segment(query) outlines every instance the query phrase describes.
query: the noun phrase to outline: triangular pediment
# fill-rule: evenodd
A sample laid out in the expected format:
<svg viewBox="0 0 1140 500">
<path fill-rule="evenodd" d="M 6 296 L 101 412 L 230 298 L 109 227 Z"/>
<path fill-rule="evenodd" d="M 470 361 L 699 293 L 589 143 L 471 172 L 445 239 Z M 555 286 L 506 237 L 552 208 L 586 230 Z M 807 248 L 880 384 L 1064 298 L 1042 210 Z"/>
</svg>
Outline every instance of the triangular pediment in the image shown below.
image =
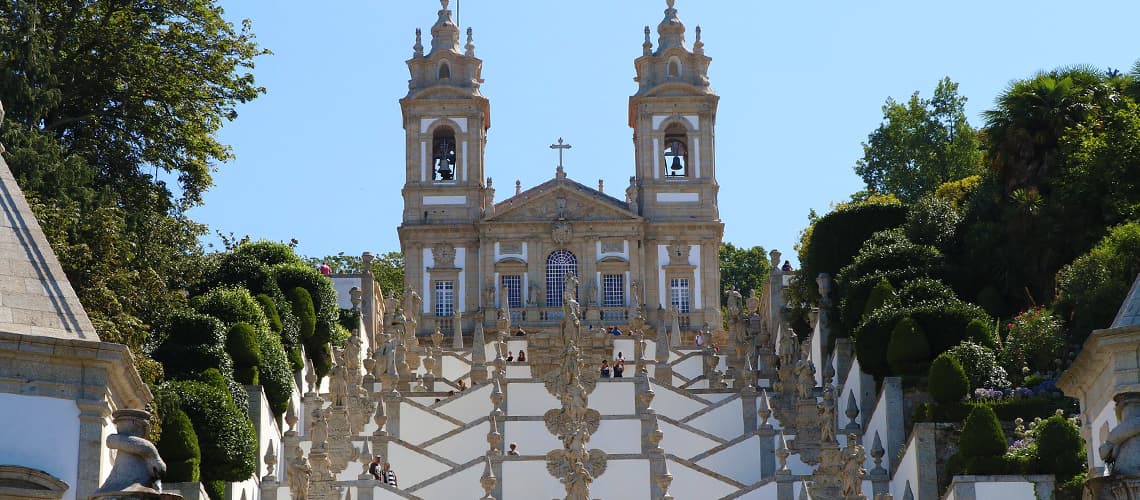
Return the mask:
<svg viewBox="0 0 1140 500">
<path fill-rule="evenodd" d="M 561 218 L 570 221 L 625 221 L 638 219 L 625 202 L 583 185 L 565 178 L 556 178 L 496 204 L 496 213 L 487 221 L 510 221 L 515 222 L 538 221 L 553 221 Z"/>
</svg>

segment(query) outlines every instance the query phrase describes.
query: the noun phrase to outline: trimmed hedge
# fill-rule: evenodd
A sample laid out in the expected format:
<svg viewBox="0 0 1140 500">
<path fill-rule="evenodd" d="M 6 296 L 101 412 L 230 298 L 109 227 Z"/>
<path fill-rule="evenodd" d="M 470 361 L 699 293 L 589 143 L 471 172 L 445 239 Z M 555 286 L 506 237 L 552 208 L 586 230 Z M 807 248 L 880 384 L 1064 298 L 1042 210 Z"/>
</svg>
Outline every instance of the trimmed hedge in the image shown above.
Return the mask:
<svg viewBox="0 0 1140 500">
<path fill-rule="evenodd" d="M 223 377 L 214 370 L 203 376 L 214 383 L 198 381 L 178 381 L 168 382 L 162 387 L 178 395 L 181 408 L 189 417 L 197 434 L 202 458 L 200 468 L 202 481 L 243 481 L 256 473 L 257 457 L 257 441 L 252 424 L 246 416 L 244 407 L 236 406 L 226 390 L 217 384 Z"/>
<path fill-rule="evenodd" d="M 192 300 L 196 310 L 200 312 L 217 318 L 227 325 L 232 325 L 238 323 L 246 323 L 255 328 L 269 328 L 269 323 L 261 306 L 246 289 L 234 287 L 217 287 Z"/>
<path fill-rule="evenodd" d="M 265 391 L 265 395 L 272 410 L 276 415 L 280 416 L 286 411 L 292 392 L 294 382 L 293 375 L 293 367 L 279 337 L 274 333 L 262 329 L 261 344 L 261 358 L 258 367 L 260 382 Z"/>
<path fill-rule="evenodd" d="M 235 379 L 239 382 L 246 385 L 259 385 L 258 367 L 262 359 L 262 351 L 257 333 L 253 327 L 247 323 L 241 322 L 235 324 L 230 328 L 227 340 L 227 350 L 234 362 Z"/>
<path fill-rule="evenodd" d="M 983 457 L 1001 457 L 1009 447 L 997 417 L 993 410 L 987 406 L 975 406 L 970 412 L 964 423 L 960 437 L 959 454 L 967 460 Z"/>
<path fill-rule="evenodd" d="M 929 343 L 925 335 L 914 320 L 908 317 L 904 317 L 896 324 L 887 347 L 886 357 L 888 365 L 894 374 L 901 375 L 916 375 L 921 373 L 926 369 L 931 355 Z"/>
<path fill-rule="evenodd" d="M 970 382 L 964 369 L 957 359 L 948 353 L 943 353 L 938 356 L 931 365 L 929 372 L 929 393 L 938 404 L 948 404 L 961 401 L 968 395 L 970 388 Z"/>
<path fill-rule="evenodd" d="M 194 378 L 200 371 L 215 367 L 225 373 L 232 373 L 232 361 L 225 349 L 226 333 L 223 324 L 215 318 L 203 314 L 187 311 L 173 313 L 161 328 L 165 340 L 152 352 L 152 357 L 163 364 L 166 377 L 172 379 Z"/>
<path fill-rule="evenodd" d="M 283 325 L 275 303 L 269 295 L 263 293 L 254 297 L 258 303 L 266 317 L 268 326 L 271 331 L 279 335 L 282 333 Z"/>
<path fill-rule="evenodd" d="M 286 292 L 286 296 L 291 304 L 293 312 L 298 319 L 299 327 L 299 337 L 302 342 L 307 342 L 313 338 L 316 327 L 316 317 L 315 308 L 311 297 L 308 291 L 302 287 L 295 287 L 290 289 Z"/>
<path fill-rule="evenodd" d="M 807 299 L 818 299 L 818 289 L 814 280 L 819 273 L 827 273 L 835 277 L 846 265 L 850 264 L 866 240 L 879 231 L 900 226 L 905 222 L 907 210 L 901 203 L 860 203 L 842 206 L 818 219 L 811 227 L 810 235 L 804 245 L 800 248 L 799 257 L 802 266 L 800 276 L 805 278 L 811 297 Z"/>
<path fill-rule="evenodd" d="M 293 248 L 284 243 L 265 240 L 243 243 L 232 250 L 235 255 L 251 258 L 269 266 L 273 266 L 281 264 L 304 264 L 304 260 L 297 256 Z"/>
<path fill-rule="evenodd" d="M 888 302 L 894 300 L 895 294 L 895 289 L 887 278 L 880 278 L 879 283 L 872 289 L 864 306 L 860 321 L 865 318 Z"/>
<path fill-rule="evenodd" d="M 970 321 L 975 319 L 990 320 L 985 312 L 977 306 L 956 299 L 941 303 L 931 302 L 909 307 L 904 304 L 888 304 L 871 314 L 855 330 L 853 336 L 855 341 L 856 353 L 862 368 L 867 372 L 876 376 L 890 376 L 891 372 L 884 355 L 883 348 L 889 341 L 889 333 L 893 331 L 895 325 L 904 317 L 911 317 L 926 335 L 932 354 L 943 352 L 962 341 Z"/>
<path fill-rule="evenodd" d="M 967 324 L 966 329 L 965 338 L 969 341 L 982 345 L 991 350 L 996 348 L 998 344 L 997 335 L 995 329 L 988 323 L 980 319 L 973 319 Z"/>
<path fill-rule="evenodd" d="M 1111 228 L 1106 236 L 1089 251 L 1061 269 L 1056 277 L 1058 295 L 1054 306 L 1062 317 L 1069 318 L 1069 343 L 1082 344 L 1092 330 L 1109 327 L 1121 303 L 1129 291 L 1133 281 L 1140 272 L 1140 221 L 1134 221 Z"/>
<path fill-rule="evenodd" d="M 201 453 L 197 436 L 190 418 L 181 408 L 177 394 L 169 390 L 155 390 L 155 406 L 158 410 L 161 418 L 162 433 L 155 445 L 168 468 L 164 479 L 168 482 L 198 482 L 200 478 Z"/>
<path fill-rule="evenodd" d="M 908 238 L 918 244 L 931 245 L 944 251 L 952 247 L 957 239 L 962 217 L 951 202 L 934 196 L 925 196 L 910 207 L 904 227 Z"/>
<path fill-rule="evenodd" d="M 844 334 L 853 330 L 862 319 L 866 302 L 873 288 L 885 279 L 897 288 L 914 279 L 940 275 L 943 265 L 943 255 L 933 246 L 916 244 L 909 240 L 901 228 L 876 232 L 866 241 L 850 264 L 844 267 L 839 273 L 836 280 L 840 307 L 840 319 Z"/>
<path fill-rule="evenodd" d="M 1040 473 L 1053 474 L 1057 477 L 1057 482 L 1062 483 L 1081 473 L 1086 471 L 1087 456 L 1084 442 L 1079 433 L 1079 429 L 1064 417 L 1057 415 L 1053 415 L 1042 422 L 1036 427 L 1037 463 Z"/>
<path fill-rule="evenodd" d="M 949 350 L 945 354 L 952 356 L 957 360 L 967 376 L 970 388 L 1008 389 L 1009 385 L 1004 368 L 998 366 L 995 353 L 987 347 L 970 340 L 965 340 Z"/>
<path fill-rule="evenodd" d="M 1019 417 L 1028 420 L 1036 418 L 1047 418 L 1055 413 L 1059 409 L 1068 414 L 1073 414 L 1079 411 L 1077 400 L 1065 397 L 1046 396 L 1042 395 L 1025 398 L 1010 398 L 987 401 L 971 401 L 941 405 L 936 403 L 923 403 L 916 410 L 914 416 L 915 422 L 960 422 L 964 420 L 972 409 L 979 406 L 989 407 L 1003 421 L 1012 421 Z"/>
<path fill-rule="evenodd" d="M 300 286 L 307 290 L 313 303 L 317 322 L 335 323 L 338 319 L 339 311 L 336 292 L 330 280 L 315 269 L 305 264 L 282 264 L 272 267 L 273 273 L 278 285 L 281 290 L 289 290 Z"/>
</svg>

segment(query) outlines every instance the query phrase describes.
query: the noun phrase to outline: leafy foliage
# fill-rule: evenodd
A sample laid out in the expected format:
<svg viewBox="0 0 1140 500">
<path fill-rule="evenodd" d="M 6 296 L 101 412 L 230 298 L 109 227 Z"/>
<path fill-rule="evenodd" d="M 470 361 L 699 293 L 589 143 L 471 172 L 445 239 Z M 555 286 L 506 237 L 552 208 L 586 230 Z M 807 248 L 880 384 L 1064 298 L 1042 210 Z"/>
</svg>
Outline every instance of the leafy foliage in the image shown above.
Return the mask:
<svg viewBox="0 0 1140 500">
<path fill-rule="evenodd" d="M 247 323 L 241 322 L 232 325 L 229 330 L 226 346 L 227 350 L 234 362 L 234 368 L 235 380 L 246 385 L 259 385 L 258 374 L 258 366 L 262 360 L 261 347 L 255 329 Z"/>
<path fill-rule="evenodd" d="M 200 378 L 204 372 L 216 372 L 221 379 L 224 386 L 228 386 L 232 400 L 239 408 L 245 408 L 248 400 L 244 387 L 235 380 L 233 360 L 226 351 L 227 333 L 223 324 L 215 318 L 195 312 L 182 311 L 172 314 L 166 321 L 160 333 L 166 338 L 154 351 L 152 355 L 154 359 L 162 363 L 168 379 L 183 380 Z"/>
<path fill-rule="evenodd" d="M 856 163 L 855 172 L 863 178 L 868 190 L 873 192 L 894 194 L 906 202 L 913 202 L 944 183 L 977 174 L 982 170 L 982 155 L 980 150 L 978 133 L 967 123 L 964 106 L 967 98 L 957 95 L 958 85 L 947 78 L 938 82 L 932 99 L 920 98 L 918 92 L 914 93 L 906 104 L 901 104 L 889 98 L 883 108 L 883 123 L 869 135 L 867 142 L 863 144 L 864 156 Z"/>
<path fill-rule="evenodd" d="M 404 278 L 404 255 L 400 252 L 386 252 L 373 257 L 372 265 L 374 276 L 386 297 L 399 297 L 403 296 Z M 361 256 L 350 256 L 341 252 L 336 255 L 304 259 L 310 266 L 316 267 L 322 264 L 328 264 L 334 274 L 358 274 L 363 272 L 363 264 Z"/>
<path fill-rule="evenodd" d="M 929 370 L 929 391 L 932 398 L 939 404 L 948 404 L 960 401 L 968 395 L 970 388 L 970 381 L 963 367 L 955 356 L 948 353 L 944 353 L 936 357 Z"/>
<path fill-rule="evenodd" d="M 197 436 L 189 417 L 181 408 L 178 396 L 168 388 L 154 392 L 155 405 L 161 418 L 162 435 L 155 444 L 163 460 L 167 466 L 167 472 L 164 478 L 167 482 L 198 482 L 200 477 L 201 453 Z"/>
<path fill-rule="evenodd" d="M 280 339 L 276 334 L 262 329 L 260 333 L 259 341 L 262 355 L 257 366 L 260 383 L 264 388 L 266 397 L 273 412 L 280 416 L 285 412 L 295 383 L 293 377 L 294 368 Z"/>
<path fill-rule="evenodd" d="M 200 296 L 194 297 L 192 303 L 197 311 L 215 317 L 227 325 L 233 325 L 239 323 L 245 323 L 252 328 L 268 328 L 268 321 L 258 301 L 254 299 L 246 289 L 234 287 L 217 287 Z"/>
<path fill-rule="evenodd" d="M 1060 270 L 1057 275 L 1058 293 L 1056 310 L 1069 321 L 1070 332 L 1069 337 L 1073 343 L 1082 343 L 1092 330 L 1108 327 L 1129 290 L 1135 277 L 1140 273 L 1140 221 L 1133 221 L 1111 229 L 1106 237 L 1088 252 Z"/>
<path fill-rule="evenodd" d="M 723 289 L 733 288 L 746 297 L 755 289 L 759 295 L 771 271 L 771 264 L 764 248 L 758 245 L 748 249 L 737 247 L 731 243 L 722 242 L 718 255 L 720 263 L 721 285 Z M 727 305 L 727 297 L 721 296 L 721 306 Z"/>
<path fill-rule="evenodd" d="M 180 290 L 196 279 L 202 267 L 198 238 L 205 228 L 186 217 L 186 209 L 200 203 L 202 193 L 211 186 L 211 170 L 232 156 L 228 148 L 215 138 L 220 125 L 235 117 L 235 104 L 255 99 L 262 91 L 247 72 L 260 51 L 247 25 L 235 30 L 213 0 L 93 2 L 36 1 L 15 0 L 0 11 L 0 101 L 7 106 L 7 120 L 0 132 L 7 159 L 74 288 L 103 340 L 124 343 L 141 359 L 151 326 L 185 305 Z M 139 365 L 148 381 L 157 380 L 161 373 L 156 364 Z M 156 177 L 158 169 L 177 178 L 178 189 L 173 190 Z"/>
<path fill-rule="evenodd" d="M 292 310 L 299 321 L 300 329 L 300 338 L 305 341 L 313 338 L 316 330 L 316 317 L 315 308 L 311 297 L 306 289 L 302 287 L 295 287 L 288 290 L 286 294 L 292 306 Z"/>
<path fill-rule="evenodd" d="M 878 284 L 872 290 L 865 303 L 862 315 L 860 317 L 860 321 L 890 301 L 895 300 L 895 290 L 890 281 L 885 278 L 881 278 Z"/>
<path fill-rule="evenodd" d="M 964 369 L 969 381 L 969 388 L 989 388 L 1005 390 L 1009 388 L 1009 382 L 1004 368 L 998 365 L 994 352 L 985 346 L 969 340 L 965 340 L 944 353 L 954 357 Z"/>
<path fill-rule="evenodd" d="M 1076 425 L 1072 422 L 1060 415 L 1053 415 L 1036 426 L 1037 464 L 1040 473 L 1056 475 L 1058 483 L 1062 483 L 1079 474 L 1086 471 L 1087 458 L 1085 444 Z"/>
<path fill-rule="evenodd" d="M 1050 372 L 1060 368 L 1060 361 L 1064 354 L 1065 346 L 1061 321 L 1048 310 L 1043 308 L 1033 308 L 1018 315 L 1007 326 L 1008 332 L 1001 355 L 1002 364 L 1013 376 L 1015 381 L 1020 381 L 1023 368 L 1028 367 L 1031 371 L 1042 372 Z"/>
<path fill-rule="evenodd" d="M 980 185 L 982 181 L 982 175 L 972 175 L 958 180 L 945 182 L 937 187 L 934 192 L 934 196 L 940 200 L 948 202 L 956 209 L 962 208 L 965 201 Z"/>
<path fill-rule="evenodd" d="M 942 264 L 942 257 L 939 251 L 932 246 L 915 244 L 908 239 L 900 228 L 877 232 L 866 241 L 853 261 L 840 271 L 837 281 L 840 299 L 840 322 L 842 327 L 836 334 L 843 335 L 855 328 L 863 318 L 866 308 L 865 303 L 872 289 L 884 279 L 899 287 L 915 279 L 939 275 Z"/>
<path fill-rule="evenodd" d="M 909 210 L 905 226 L 905 231 L 908 238 L 915 243 L 923 245 L 930 245 L 942 251 L 948 251 L 956 241 L 961 218 L 959 213 L 954 207 L 952 203 L 933 196 L 926 196 L 917 201 Z"/>
</svg>

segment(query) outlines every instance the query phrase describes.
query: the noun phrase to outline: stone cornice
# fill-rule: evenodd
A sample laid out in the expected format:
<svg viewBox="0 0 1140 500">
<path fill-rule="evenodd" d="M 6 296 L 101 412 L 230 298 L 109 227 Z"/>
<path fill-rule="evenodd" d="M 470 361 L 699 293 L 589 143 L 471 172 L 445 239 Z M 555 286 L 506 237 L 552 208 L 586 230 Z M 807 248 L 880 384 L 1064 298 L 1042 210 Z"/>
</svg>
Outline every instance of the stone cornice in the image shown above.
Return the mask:
<svg viewBox="0 0 1140 500">
<path fill-rule="evenodd" d="M 144 384 L 135 367 L 132 355 L 126 345 L 82 340 L 32 336 L 0 331 L 0 392 L 34 395 L 76 400 L 101 401 L 106 400 L 116 408 L 141 408 L 151 401 L 152 395 L 148 387 Z"/>
</svg>

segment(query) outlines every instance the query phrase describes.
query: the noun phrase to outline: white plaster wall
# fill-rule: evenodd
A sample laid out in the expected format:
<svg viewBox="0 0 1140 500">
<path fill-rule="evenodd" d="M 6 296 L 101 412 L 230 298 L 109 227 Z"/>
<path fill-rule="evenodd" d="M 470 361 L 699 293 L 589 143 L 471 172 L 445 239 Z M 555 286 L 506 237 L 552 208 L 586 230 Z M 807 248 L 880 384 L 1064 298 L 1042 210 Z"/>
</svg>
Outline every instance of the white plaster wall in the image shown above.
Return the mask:
<svg viewBox="0 0 1140 500">
<path fill-rule="evenodd" d="M 471 365 L 456 357 L 449 355 L 442 356 L 442 374 L 444 378 L 454 381 L 455 380 L 468 377 L 471 369 Z"/>
<path fill-rule="evenodd" d="M 649 500 L 650 496 L 650 466 L 648 460 L 609 460 L 605 472 L 594 481 L 590 489 L 591 497 L 603 499 L 642 500 Z"/>
<path fill-rule="evenodd" d="M 9 394 L 0 394 L 0 427 L 0 464 L 13 464 L 44 471 L 70 485 L 63 498 L 74 500 L 78 473 L 79 427 L 79 410 L 74 401 L 54 398 Z"/>
<path fill-rule="evenodd" d="M 1025 481 L 1012 481 L 1008 482 L 983 482 L 975 483 L 975 498 L 988 499 L 1017 500 L 1036 500 L 1033 483 Z"/>
<path fill-rule="evenodd" d="M 738 398 L 686 423 L 692 426 L 719 437 L 730 440 L 744 433 L 742 402 Z"/>
<path fill-rule="evenodd" d="M 589 447 L 603 450 L 608 454 L 636 454 L 641 452 L 641 421 L 632 418 L 619 420 L 602 420 L 597 431 L 591 437 Z"/>
<path fill-rule="evenodd" d="M 492 388 L 490 384 L 483 384 L 473 389 L 469 389 L 454 397 L 449 398 L 440 403 L 441 404 L 433 409 L 464 422 L 469 422 L 483 416 L 487 416 L 493 408 L 489 399 Z"/>
<path fill-rule="evenodd" d="M 1102 428 L 1106 422 L 1110 431 L 1118 425 L 1118 421 L 1115 412 L 1115 401 L 1109 401 L 1096 415 L 1092 421 L 1092 439 L 1087 450 L 1089 455 L 1093 457 L 1094 466 L 1103 468 L 1105 465 L 1098 451 L 1099 447 L 1104 443 L 1107 435 L 1102 435 Z"/>
<path fill-rule="evenodd" d="M 508 351 L 514 354 L 515 359 L 517 360 L 518 354 L 520 351 L 524 351 L 528 350 L 528 342 L 525 338 L 513 337 L 508 337 Z"/>
<path fill-rule="evenodd" d="M 912 492 L 915 498 L 919 498 L 920 493 L 918 490 L 918 468 L 917 453 L 913 434 L 901 459 L 897 468 L 890 482 L 889 491 L 896 498 L 903 499 L 906 489 L 906 485 L 908 481 Z M 885 454 L 883 466 L 890 470 L 885 460 L 887 457 Z M 1000 497 L 992 497 L 980 496 L 977 498 L 1002 498 Z"/>
<path fill-rule="evenodd" d="M 680 420 L 708 406 L 699 400 L 679 394 L 663 387 L 655 382 L 651 382 L 654 387 L 655 397 L 651 404 L 658 414 L 664 415 L 676 420 Z"/>
<path fill-rule="evenodd" d="M 892 450 L 889 438 L 887 424 L 885 391 L 881 391 L 870 420 L 863 436 L 863 444 L 868 451 L 873 448 L 874 437 L 876 432 L 879 434 L 881 443 L 885 450 L 883 458 L 882 465 L 885 469 L 890 470 L 897 454 L 899 450 Z"/>
<path fill-rule="evenodd" d="M 399 486 L 406 488 L 451 469 L 447 465 L 415 451 L 395 442 L 390 442 L 388 462 L 392 463 L 392 468 L 397 475 Z"/>
<path fill-rule="evenodd" d="M 464 430 L 426 448 L 429 451 L 457 463 L 464 463 L 485 453 L 488 447 L 486 437 L 490 430 L 488 423 L 482 423 Z"/>
<path fill-rule="evenodd" d="M 546 429 L 544 421 L 507 421 L 504 425 L 504 442 L 508 444 L 512 442 L 517 443 L 519 453 L 523 455 L 544 455 L 550 450 L 563 447 L 562 443 Z"/>
<path fill-rule="evenodd" d="M 668 452 L 682 458 L 689 459 L 714 447 L 719 445 L 720 443 L 704 436 L 661 420 L 657 422 L 664 434 L 660 446 Z"/>
<path fill-rule="evenodd" d="M 628 363 L 632 363 L 636 360 L 634 356 L 636 347 L 635 346 L 636 343 L 634 339 L 626 337 L 615 337 L 613 341 L 613 348 L 611 354 L 611 359 L 617 359 L 618 352 L 621 352 Z M 648 341 L 647 343 L 647 351 L 648 349 Z"/>
<path fill-rule="evenodd" d="M 672 366 L 674 374 L 681 375 L 689 379 L 695 378 L 703 374 L 703 361 L 701 356 L 692 356 Z"/>
<path fill-rule="evenodd" d="M 714 404 L 727 399 L 735 395 L 729 392 L 724 393 L 706 393 L 693 395 L 696 397 Z"/>
<path fill-rule="evenodd" d="M 588 397 L 589 407 L 597 410 L 603 415 L 631 415 L 635 413 L 634 401 L 635 393 L 635 383 L 622 381 L 622 382 L 613 381 L 597 383 L 595 390 Z M 622 378 L 622 380 L 635 380 Z"/>
<path fill-rule="evenodd" d="M 506 375 L 508 379 L 522 379 L 526 380 L 532 378 L 531 369 L 529 365 L 507 365 L 506 370 Z"/>
<path fill-rule="evenodd" d="M 769 500 L 777 498 L 777 484 L 773 481 L 738 498 L 741 500 Z M 870 489 L 866 489 L 863 491 L 871 491 Z"/>
<path fill-rule="evenodd" d="M 717 472 L 744 484 L 752 484 L 762 479 L 759 464 L 759 459 L 761 451 L 759 437 L 754 436 L 724 449 L 697 462 L 701 466 Z"/>
<path fill-rule="evenodd" d="M 850 395 L 854 395 L 860 413 L 856 422 L 865 422 L 873 410 L 871 406 L 875 401 L 874 396 L 874 379 L 862 372 L 858 359 L 853 356 L 851 365 L 845 380 L 842 391 L 842 397 L 839 402 L 840 406 L 845 412 Z"/>
<path fill-rule="evenodd" d="M 541 416 L 548 410 L 562 407 L 556 398 L 549 394 L 542 383 L 508 383 L 506 390 L 507 399 L 506 404 L 508 414 L 512 416 Z"/>
<path fill-rule="evenodd" d="M 351 300 L 350 291 L 353 287 L 360 288 L 362 280 L 358 277 L 342 277 L 330 276 L 329 278 L 336 290 L 338 307 L 342 309 L 351 309 L 352 305 Z"/>
<path fill-rule="evenodd" d="M 482 492 L 479 481 L 482 475 L 484 465 L 484 461 L 478 461 L 464 469 L 439 481 L 430 484 L 421 489 L 417 490 L 414 494 L 425 500 L 450 500 L 458 498 L 457 492 Z M 372 497 L 376 500 L 388 497 Z"/>
<path fill-rule="evenodd" d="M 670 459 L 667 464 L 668 470 L 673 476 L 673 480 L 668 492 L 676 499 L 711 499 L 723 497 L 735 492 L 736 488 L 729 484 Z"/>
<path fill-rule="evenodd" d="M 561 498 L 566 496 L 565 490 L 558 480 L 548 473 L 544 460 L 528 460 L 526 461 L 509 461 L 503 462 L 501 483 L 503 487 L 502 500 L 529 500 Z M 473 491 L 468 487 L 462 491 Z M 473 487 L 479 484 L 475 482 Z M 453 494 L 452 498 L 458 498 Z"/>
<path fill-rule="evenodd" d="M 702 282 L 701 275 L 702 271 L 700 263 L 701 249 L 700 245 L 690 245 L 689 265 L 694 266 L 694 277 L 691 290 L 691 305 L 694 310 L 699 310 L 703 308 L 702 301 Z"/>
<path fill-rule="evenodd" d="M 410 443 L 418 444 L 441 434 L 457 428 L 456 425 L 441 418 L 402 401 L 400 405 L 400 413 L 399 438 Z"/>
</svg>

